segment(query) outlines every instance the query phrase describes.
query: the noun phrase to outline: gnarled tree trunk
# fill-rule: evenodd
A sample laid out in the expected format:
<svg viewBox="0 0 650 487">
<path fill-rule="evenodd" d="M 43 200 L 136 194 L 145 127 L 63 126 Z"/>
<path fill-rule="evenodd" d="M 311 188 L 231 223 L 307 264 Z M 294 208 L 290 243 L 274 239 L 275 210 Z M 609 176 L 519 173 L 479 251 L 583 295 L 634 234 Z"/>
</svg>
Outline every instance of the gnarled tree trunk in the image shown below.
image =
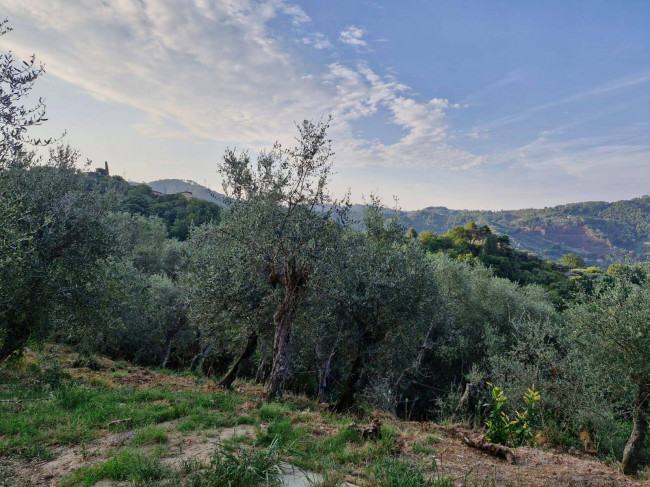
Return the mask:
<svg viewBox="0 0 650 487">
<path fill-rule="evenodd" d="M 624 474 L 629 475 L 636 474 L 640 463 L 643 457 L 642 452 L 643 446 L 648 430 L 648 419 L 650 408 L 650 378 L 643 378 L 638 386 L 637 392 L 635 396 L 633 423 L 633 429 L 631 435 L 626 444 L 623 455 L 622 463 L 622 467 Z"/>
<path fill-rule="evenodd" d="M 299 282 L 300 278 L 294 278 L 293 274 L 282 278 L 284 282 L 285 294 L 274 315 L 274 324 L 275 330 L 273 356 L 273 362 L 266 393 L 268 400 L 276 399 L 281 400 L 284 392 L 285 381 L 289 370 L 291 355 L 292 326 L 295 319 L 299 304 L 300 295 L 303 289 Z"/>
<path fill-rule="evenodd" d="M 253 355 L 257 347 L 258 337 L 256 331 L 251 331 L 248 337 L 246 347 L 219 383 L 220 387 L 229 388 L 237 377 L 238 370 L 241 363 Z"/>
</svg>

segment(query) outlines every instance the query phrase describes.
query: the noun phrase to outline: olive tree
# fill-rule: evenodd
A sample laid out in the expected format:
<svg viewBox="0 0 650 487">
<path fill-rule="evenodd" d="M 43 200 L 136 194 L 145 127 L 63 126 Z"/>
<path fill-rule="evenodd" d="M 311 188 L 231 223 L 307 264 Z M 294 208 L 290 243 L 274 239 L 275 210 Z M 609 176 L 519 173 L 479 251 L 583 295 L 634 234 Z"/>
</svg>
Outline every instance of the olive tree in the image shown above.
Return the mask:
<svg viewBox="0 0 650 487">
<path fill-rule="evenodd" d="M 299 134 L 295 148 L 283 148 L 278 142 L 270 150 L 262 151 L 254 163 L 247 152 L 227 151 L 219 167 L 229 204 L 230 214 L 220 231 L 257 258 L 255 272 L 264 273 L 270 288 L 279 290 L 273 320 L 273 361 L 267 387 L 267 398 L 281 398 L 291 360 L 291 343 L 294 323 L 303 295 L 310 285 L 311 276 L 322 261 L 323 254 L 335 241 L 337 233 L 332 231 L 332 208 L 327 186 L 331 170 L 333 152 L 327 134 L 329 123 L 305 121 L 298 126 Z"/>
<path fill-rule="evenodd" d="M 23 101 L 29 96 L 35 82 L 44 72 L 44 67 L 36 62 L 35 56 L 31 56 L 30 60 L 21 62 L 14 57 L 13 52 L 0 53 L 0 170 L 14 166 L 23 166 L 29 159 L 26 148 L 27 145 L 37 146 L 50 144 L 51 139 L 44 140 L 31 138 L 26 134 L 30 127 L 39 125 L 46 120 L 44 101 L 39 98 L 34 106 L 26 106 Z M 0 24 L 0 36 L 7 34 L 12 29 L 8 26 L 8 22 L 5 18 Z"/>
<path fill-rule="evenodd" d="M 259 265 L 256 256 L 250 254 L 219 231 L 217 225 L 210 223 L 194 229 L 188 241 L 188 273 L 184 276 L 191 291 L 192 309 L 192 322 L 203 342 L 200 347 L 198 360 L 205 360 L 206 350 L 214 354 L 217 342 L 225 361 L 229 363 L 229 369 L 220 382 L 221 387 L 230 387 L 238 375 L 240 366 L 254 355 L 258 346 L 258 341 L 267 339 L 269 325 L 272 321 L 273 292 L 261 273 L 251 272 L 251 268 L 255 269 Z"/>
<path fill-rule="evenodd" d="M 575 339 L 585 352 L 586 357 L 602 379 L 603 388 L 613 390 L 618 394 L 624 394 L 626 388 L 630 389 L 632 400 L 631 408 L 633 428 L 623 453 L 622 465 L 624 473 L 629 474 L 635 473 L 642 458 L 642 450 L 647 433 L 650 414 L 650 314 L 650 289 L 647 284 L 637 285 L 621 280 L 613 286 L 604 288 L 597 294 L 571 310 L 568 315 L 573 327 Z"/>
<path fill-rule="evenodd" d="M 0 271 L 0 362 L 22 348 L 30 338 L 48 332 L 55 312 L 71 317 L 79 310 L 74 301 L 84 293 L 84 286 L 96 277 L 96 261 L 108 256 L 112 248 L 112 233 L 108 225 L 107 216 L 110 209 L 115 206 L 117 200 L 114 193 L 94 191 L 95 181 L 75 168 L 78 153 L 68 148 L 62 147 L 51 151 L 49 164 L 29 168 L 13 167 L 0 171 L 0 193 L 4 202 L 11 208 L 19 208 L 23 216 L 12 220 L 13 234 L 21 237 L 12 244 L 3 244 L 3 256 Z"/>
</svg>

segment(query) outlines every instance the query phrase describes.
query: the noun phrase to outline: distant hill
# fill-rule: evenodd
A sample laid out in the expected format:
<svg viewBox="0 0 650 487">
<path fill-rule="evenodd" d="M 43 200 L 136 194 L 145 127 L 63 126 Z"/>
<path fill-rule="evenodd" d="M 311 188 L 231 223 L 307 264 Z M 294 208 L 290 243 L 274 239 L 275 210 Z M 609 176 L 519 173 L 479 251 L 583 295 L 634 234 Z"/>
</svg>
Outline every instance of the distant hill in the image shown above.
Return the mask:
<svg viewBox="0 0 650 487">
<path fill-rule="evenodd" d="M 605 265 L 609 262 L 626 259 L 645 260 L 650 256 L 650 195 L 638 198 L 611 203 L 603 202 L 592 202 L 576 203 L 541 209 L 530 209 L 503 211 L 450 210 L 443 207 L 431 207 L 416 211 L 402 213 L 402 221 L 406 227 L 414 227 L 417 231 L 428 230 L 437 233 L 444 233 L 450 228 L 473 221 L 480 225 L 489 225 L 495 233 L 510 235 L 514 247 L 534 253 L 545 259 L 557 260 L 566 253 L 575 252 L 582 256 L 589 265 Z"/>
<path fill-rule="evenodd" d="M 510 235 L 512 247 L 534 253 L 543 258 L 556 261 L 563 255 L 572 252 L 581 255 L 589 265 L 606 266 L 609 262 L 627 259 L 646 260 L 650 257 L 650 194 L 642 197 L 610 203 L 604 202 L 589 202 L 569 204 L 541 209 L 531 209 L 496 211 L 468 210 L 453 210 L 443 207 L 430 207 L 415 211 L 400 211 L 400 218 L 406 228 L 413 227 L 419 232 L 427 230 L 441 234 L 454 227 L 464 225 L 469 221 L 474 221 L 479 225 L 489 225 L 494 233 Z M 224 196 L 192 181 L 168 179 L 147 183 L 156 191 L 164 193 L 192 192 L 194 197 L 214 202 L 224 207 Z M 353 212 L 358 214 L 362 210 L 362 205 L 354 205 Z"/>
<path fill-rule="evenodd" d="M 213 191 L 191 180 L 165 179 L 145 183 L 155 191 L 165 194 L 172 194 L 184 192 L 191 192 L 193 197 L 215 203 L 221 206 L 225 206 L 225 199 L 224 195 Z"/>
</svg>

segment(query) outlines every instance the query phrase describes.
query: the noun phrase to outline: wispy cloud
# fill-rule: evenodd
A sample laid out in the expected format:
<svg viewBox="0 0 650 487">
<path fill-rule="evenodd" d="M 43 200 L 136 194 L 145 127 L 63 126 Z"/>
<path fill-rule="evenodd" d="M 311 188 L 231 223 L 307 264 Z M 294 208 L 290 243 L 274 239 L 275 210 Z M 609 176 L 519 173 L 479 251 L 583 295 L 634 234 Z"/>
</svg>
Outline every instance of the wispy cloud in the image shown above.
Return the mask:
<svg viewBox="0 0 650 487">
<path fill-rule="evenodd" d="M 646 124 L 635 124 L 621 129 L 604 136 L 565 138 L 560 130 L 544 131 L 534 140 L 522 146 L 494 157 L 496 161 L 507 162 L 511 167 L 530 171 L 592 179 L 595 177 L 612 182 L 623 179 L 631 182 L 643 173 L 645 181 L 650 175 L 650 166 L 648 160 L 650 145 L 647 136 L 650 126 Z"/>
<path fill-rule="evenodd" d="M 142 110 L 144 122 L 134 123 L 134 129 L 149 137 L 201 138 L 223 144 L 262 148 L 276 140 L 292 142 L 294 134 L 293 121 L 332 114 L 336 117 L 332 132 L 340 165 L 408 166 L 466 168 L 481 163 L 481 158 L 450 145 L 445 112 L 460 107 L 444 99 L 421 100 L 395 77 L 378 74 L 363 63 L 351 67 L 339 62 L 324 66 L 311 66 L 291 47 L 296 42 L 320 49 L 331 46 L 327 38 L 318 32 L 301 32 L 296 39 L 287 37 L 290 33 L 273 31 L 269 24 L 272 19 L 282 18 L 294 25 L 306 25 L 310 18 L 295 5 L 279 0 L 222 0 L 209 2 L 202 0 L 125 0 L 89 4 L 80 9 L 73 0 L 51 0 L 47 2 L 25 2 L 21 0 L 6 0 L 4 5 L 15 20 L 38 25 L 38 29 L 29 36 L 13 35 L 6 38 L 21 56 L 36 52 L 46 64 L 49 73 L 108 103 L 120 103 Z M 402 132 L 398 141 L 392 144 L 357 137 L 352 129 L 352 123 L 377 114 L 380 107 L 387 109 L 391 120 Z M 351 26 L 341 34 L 341 41 L 358 48 L 367 46 L 363 27 Z"/>
<path fill-rule="evenodd" d="M 328 38 L 324 34 L 320 33 L 314 33 L 307 35 L 302 38 L 302 44 L 309 45 L 315 48 L 320 50 L 330 48 L 332 47 L 332 45 Z"/>
<path fill-rule="evenodd" d="M 339 39 L 342 43 L 352 46 L 356 48 L 367 48 L 368 44 L 364 37 L 367 32 L 365 28 L 360 26 L 350 25 L 343 30 L 340 34 Z"/>
<path fill-rule="evenodd" d="M 617 78 L 604 83 L 561 96 L 556 99 L 524 110 L 516 113 L 495 119 L 485 124 L 480 125 L 475 128 L 485 130 L 489 130 L 517 123 L 527 119 L 543 111 L 572 103 L 578 102 L 589 98 L 611 93 L 631 87 L 643 84 L 650 83 L 650 72 L 642 72 L 627 76 Z"/>
<path fill-rule="evenodd" d="M 504 87 L 523 81 L 527 76 L 523 70 L 519 69 L 515 69 L 506 74 L 504 77 L 488 85 L 464 99 L 461 103 L 471 103 L 476 100 L 479 100 L 487 94 Z"/>
<path fill-rule="evenodd" d="M 297 26 L 306 23 L 311 22 L 311 18 L 306 14 L 302 8 L 296 5 L 292 5 L 283 3 L 281 5 L 281 11 L 292 18 L 292 23 Z"/>
</svg>

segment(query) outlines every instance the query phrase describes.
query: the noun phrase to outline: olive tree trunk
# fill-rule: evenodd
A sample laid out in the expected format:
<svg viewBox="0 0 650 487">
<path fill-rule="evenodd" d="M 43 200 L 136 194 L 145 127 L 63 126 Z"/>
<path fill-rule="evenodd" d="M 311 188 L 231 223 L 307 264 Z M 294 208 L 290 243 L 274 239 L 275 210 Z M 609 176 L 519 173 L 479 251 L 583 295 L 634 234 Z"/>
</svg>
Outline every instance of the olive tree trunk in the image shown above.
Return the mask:
<svg viewBox="0 0 650 487">
<path fill-rule="evenodd" d="M 246 347 L 219 383 L 220 387 L 229 388 L 237 377 L 239 367 L 242 363 L 253 355 L 257 347 L 258 337 L 256 332 L 252 331 L 248 337 Z"/>
<path fill-rule="evenodd" d="M 274 315 L 274 326 L 275 330 L 273 354 L 273 362 L 269 378 L 266 394 L 268 400 L 276 399 L 281 400 L 284 392 L 285 382 L 289 369 L 291 357 L 291 348 L 292 328 L 298 308 L 300 295 L 302 290 L 302 286 L 294 285 L 289 278 L 289 282 L 285 286 L 285 294 Z"/>
<path fill-rule="evenodd" d="M 622 467 L 624 474 L 629 475 L 636 474 L 643 456 L 642 452 L 643 446 L 648 430 L 648 419 L 650 407 L 650 378 L 643 378 L 639 384 L 635 398 L 633 422 L 633 430 L 626 444 L 623 455 L 622 463 Z"/>
</svg>

